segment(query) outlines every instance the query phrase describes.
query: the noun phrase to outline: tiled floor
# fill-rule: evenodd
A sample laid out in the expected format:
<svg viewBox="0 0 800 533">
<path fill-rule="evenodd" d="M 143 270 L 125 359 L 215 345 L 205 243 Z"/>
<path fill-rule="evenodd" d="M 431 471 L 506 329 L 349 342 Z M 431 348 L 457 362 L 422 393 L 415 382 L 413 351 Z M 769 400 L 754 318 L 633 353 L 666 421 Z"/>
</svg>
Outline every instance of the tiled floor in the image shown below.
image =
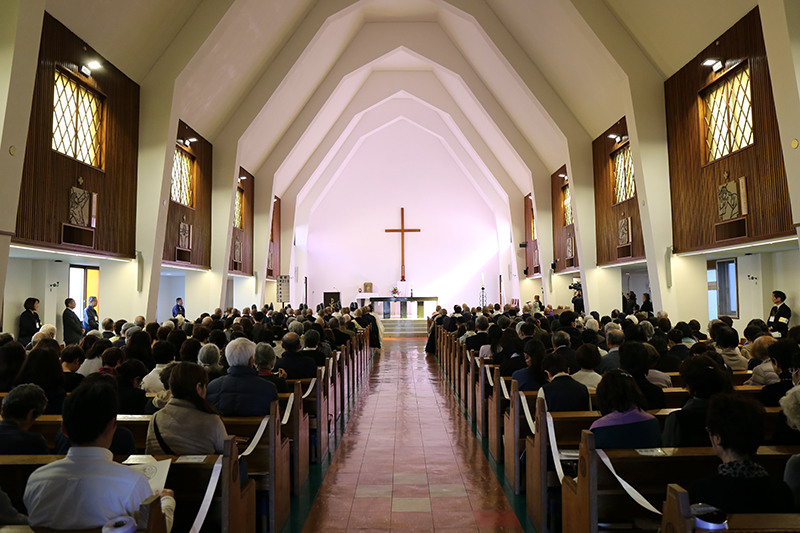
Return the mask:
<svg viewBox="0 0 800 533">
<path fill-rule="evenodd" d="M 440 372 L 435 360 L 425 360 L 424 338 L 385 340 L 383 354 L 377 359 L 366 390 L 331 463 L 303 531 L 456 531 L 460 532 L 523 531 L 513 510 Z"/>
</svg>

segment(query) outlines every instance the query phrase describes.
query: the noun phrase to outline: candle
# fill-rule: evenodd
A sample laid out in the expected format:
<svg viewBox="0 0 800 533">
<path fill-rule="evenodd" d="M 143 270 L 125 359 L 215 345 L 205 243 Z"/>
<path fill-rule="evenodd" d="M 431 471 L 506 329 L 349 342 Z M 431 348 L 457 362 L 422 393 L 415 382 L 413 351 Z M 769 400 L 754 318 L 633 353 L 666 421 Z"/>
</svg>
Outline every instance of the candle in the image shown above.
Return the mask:
<svg viewBox="0 0 800 533">
<path fill-rule="evenodd" d="M 481 276 L 481 282 L 482 288 L 485 287 L 484 278 L 484 273 L 482 273 Z"/>
</svg>

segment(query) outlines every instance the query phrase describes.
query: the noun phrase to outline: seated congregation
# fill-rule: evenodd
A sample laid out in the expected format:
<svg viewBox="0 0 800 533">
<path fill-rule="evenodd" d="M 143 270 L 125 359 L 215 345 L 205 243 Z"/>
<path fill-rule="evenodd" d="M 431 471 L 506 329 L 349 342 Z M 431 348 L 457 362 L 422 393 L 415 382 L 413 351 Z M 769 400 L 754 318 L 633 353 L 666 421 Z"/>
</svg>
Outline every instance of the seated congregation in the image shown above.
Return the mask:
<svg viewBox="0 0 800 533">
<path fill-rule="evenodd" d="M 355 365 L 365 371 L 367 365 L 340 355 L 360 345 L 365 353 L 381 341 L 377 318 L 367 306 L 354 312 L 327 308 L 312 316 L 311 310 L 229 310 L 203 314 L 193 322 L 179 315 L 160 324 L 137 316 L 133 321 L 105 319 L 76 339 L 65 347 L 56 342 L 56 328 L 45 325 L 31 334 L 27 348 L 10 334 L 0 333 L 0 395 L 3 399 L 0 426 L 0 454 L 9 460 L 42 456 L 41 467 L 19 476 L 0 475 L 0 525 L 25 525 L 63 530 L 99 528 L 118 516 L 134 516 L 158 498 L 167 532 L 178 518 L 187 489 L 152 491 L 147 479 L 138 471 L 120 463 L 127 457 L 143 453 L 153 456 L 224 456 L 223 464 L 239 470 L 231 475 L 244 496 L 250 475 L 271 480 L 256 486 L 258 491 L 270 492 L 269 531 L 280 531 L 288 515 L 289 460 L 291 456 L 292 493 L 308 476 L 308 456 L 319 462 L 324 445 L 308 445 L 309 415 L 318 417 L 317 437 L 326 440 L 328 400 L 344 401 L 354 393 Z M 239 428 L 253 438 L 236 462 L 236 450 L 231 454 L 229 433 L 235 433 L 242 451 L 246 443 Z M 331 379 L 343 382 L 337 365 L 344 365 L 349 377 L 348 388 L 332 388 Z M 256 523 L 256 500 L 246 511 L 252 515 L 246 524 Z M 281 488 L 281 472 L 286 472 L 285 497 L 277 493 Z M 219 527 L 219 509 L 208 527 Z M 366 335 L 375 341 L 359 342 Z M 276 449 L 259 455 L 268 446 Z"/>
<path fill-rule="evenodd" d="M 589 493 L 574 488 L 584 480 L 582 472 L 574 482 L 560 470 L 575 470 L 578 451 L 602 465 L 596 450 L 628 450 L 654 462 L 661 456 L 676 459 L 661 486 L 656 462 L 650 478 L 643 474 L 642 489 L 658 510 L 667 498 L 668 483 L 685 484 L 690 502 L 708 504 L 728 513 L 794 513 L 800 510 L 800 387 L 794 387 L 800 380 L 800 326 L 777 335 L 758 317 L 749 322 L 741 339 L 727 315 L 711 321 L 705 334 L 696 320 L 673 322 L 665 312 L 628 314 L 615 310 L 606 317 L 594 312 L 581 315 L 568 309 L 495 307 L 455 306 L 453 314 L 441 308 L 433 317 L 426 352 L 436 355 L 477 427 L 479 439 L 488 435 L 490 453 L 499 464 L 505 462 L 506 478 L 517 493 L 527 492 L 528 514 L 538 531 L 562 526 L 552 522 L 553 505 L 563 504 L 563 527 L 583 530 L 568 515 L 569 494 L 590 494 L 604 502 L 598 478 L 591 479 Z M 681 456 L 711 454 L 717 457 L 714 477 L 705 462 L 702 468 L 695 463 L 682 474 Z M 612 461 L 618 474 L 625 469 L 630 452 L 619 451 Z M 599 517 L 584 509 L 581 516 L 593 516 L 595 528 Z M 558 470 L 560 479 L 553 486 L 550 475 Z M 610 491 L 619 492 L 619 482 L 612 480 Z M 564 495 L 553 500 L 554 489 Z M 577 449 L 562 455 L 558 449 Z M 625 480 L 634 485 L 635 473 Z M 628 504 L 638 506 L 627 494 Z"/>
</svg>

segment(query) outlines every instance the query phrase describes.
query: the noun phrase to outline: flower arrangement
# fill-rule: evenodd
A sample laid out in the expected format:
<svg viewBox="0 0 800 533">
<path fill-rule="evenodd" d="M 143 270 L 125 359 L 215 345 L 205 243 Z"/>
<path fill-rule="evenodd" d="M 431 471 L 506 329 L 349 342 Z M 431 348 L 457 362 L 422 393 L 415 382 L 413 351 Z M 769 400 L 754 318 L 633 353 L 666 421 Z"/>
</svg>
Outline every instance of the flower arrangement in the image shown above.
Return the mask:
<svg viewBox="0 0 800 533">
<path fill-rule="evenodd" d="M 399 296 L 400 292 L 397 287 L 393 287 L 391 291 L 391 295 L 394 297 L 395 297 Z"/>
</svg>

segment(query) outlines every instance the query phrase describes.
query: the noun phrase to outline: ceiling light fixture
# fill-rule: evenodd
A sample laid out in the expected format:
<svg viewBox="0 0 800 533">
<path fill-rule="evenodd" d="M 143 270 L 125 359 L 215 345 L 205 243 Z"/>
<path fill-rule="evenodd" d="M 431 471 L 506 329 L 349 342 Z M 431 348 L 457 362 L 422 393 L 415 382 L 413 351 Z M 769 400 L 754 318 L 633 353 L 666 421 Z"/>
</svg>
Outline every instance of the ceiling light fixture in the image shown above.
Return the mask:
<svg viewBox="0 0 800 533">
<path fill-rule="evenodd" d="M 88 62 L 87 65 L 89 68 L 93 70 L 101 68 L 102 65 L 97 61 L 95 60 Z"/>
<path fill-rule="evenodd" d="M 86 65 L 81 65 L 80 68 L 80 72 L 84 75 L 88 77 L 90 77 L 92 71 L 90 67 Z"/>
<path fill-rule="evenodd" d="M 558 174 L 558 178 L 559 177 L 566 179 L 568 177 L 567 174 L 566 174 L 560 173 L 562 174 Z"/>
<path fill-rule="evenodd" d="M 199 140 L 195 137 L 191 137 L 186 140 L 191 143 L 193 142 L 197 142 Z"/>
<path fill-rule="evenodd" d="M 712 67 L 713 72 L 718 72 L 723 69 L 724 65 L 723 65 L 722 61 L 717 61 Z"/>
<path fill-rule="evenodd" d="M 714 65 L 715 63 L 719 61 L 719 60 L 715 58 L 711 58 L 704 61 L 703 60 L 702 66 L 710 67 Z"/>
</svg>

